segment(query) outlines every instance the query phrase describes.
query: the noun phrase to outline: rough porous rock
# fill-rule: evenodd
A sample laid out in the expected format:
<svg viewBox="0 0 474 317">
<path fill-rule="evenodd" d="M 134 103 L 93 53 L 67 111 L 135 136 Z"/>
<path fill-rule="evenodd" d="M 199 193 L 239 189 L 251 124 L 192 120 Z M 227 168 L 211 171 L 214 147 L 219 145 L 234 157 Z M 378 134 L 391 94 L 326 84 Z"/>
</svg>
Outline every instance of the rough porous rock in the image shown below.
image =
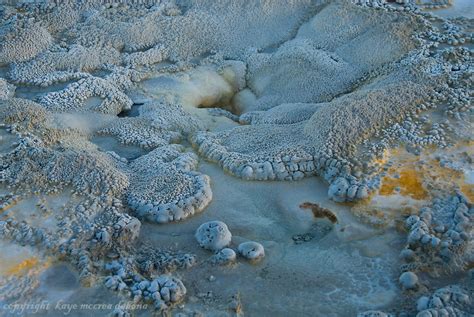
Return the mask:
<svg viewBox="0 0 474 317">
<path fill-rule="evenodd" d="M 229 245 L 231 241 L 232 235 L 228 228 L 226 224 L 220 221 L 211 221 L 203 224 L 199 226 L 195 233 L 195 237 L 198 242 L 200 246 L 206 249 L 214 251 L 219 251 Z"/>
<path fill-rule="evenodd" d="M 102 135 L 111 135 L 118 138 L 121 143 L 127 145 L 137 145 L 146 148 L 154 148 L 167 145 L 171 143 L 176 143 L 181 139 L 181 135 L 179 132 L 169 131 L 164 129 L 154 121 L 148 118 L 136 117 L 132 117 L 130 118 L 121 118 L 112 122 L 104 128 L 98 131 L 97 134 Z"/>
<path fill-rule="evenodd" d="M 418 283 L 418 279 L 417 275 L 412 272 L 406 272 L 402 273 L 399 279 L 400 284 L 402 285 L 404 289 L 414 289 L 417 287 Z"/>
<path fill-rule="evenodd" d="M 195 154 L 190 152 L 184 152 L 182 145 L 168 145 L 156 149 L 130 163 L 129 187 L 126 194 L 128 203 L 138 216 L 153 222 L 163 223 L 182 220 L 203 210 L 212 199 L 212 194 L 209 177 L 193 170 L 197 167 L 197 158 Z"/>
<path fill-rule="evenodd" d="M 238 249 L 239 253 L 244 257 L 249 260 L 250 260 L 254 261 L 259 260 L 265 256 L 265 254 L 264 247 L 259 243 L 253 241 L 250 241 L 239 244 Z"/>
<path fill-rule="evenodd" d="M 226 265 L 235 262 L 236 258 L 236 254 L 234 250 L 229 248 L 224 248 L 220 250 L 217 253 L 211 257 L 211 261 L 213 264 L 222 265 Z"/>
<path fill-rule="evenodd" d="M 21 62 L 13 63 L 10 70 L 9 75 L 12 80 L 17 83 L 28 84 L 40 86 L 48 86 L 58 82 L 83 78 L 88 76 L 88 73 L 104 68 L 105 64 L 112 65 L 120 64 L 120 54 L 114 48 L 86 47 L 79 45 L 72 45 L 70 47 L 47 51 L 40 54 L 33 59 L 25 62 Z"/>
<path fill-rule="evenodd" d="M 122 111 L 130 109 L 133 103 L 127 96 L 112 83 L 104 79 L 91 76 L 89 76 L 69 85 L 64 90 L 56 92 L 51 92 L 39 98 L 39 103 L 49 110 L 62 112 L 73 111 L 93 111 L 101 113 L 112 114 L 116 115 Z"/>
<path fill-rule="evenodd" d="M 53 39 L 48 31 L 44 28 L 37 24 L 33 24 L 23 27 L 13 26 L 9 32 L 1 35 L 0 54 L 0 64 L 25 61 L 30 59 L 49 47 L 52 43 Z"/>
<path fill-rule="evenodd" d="M 473 314 L 472 305 L 472 290 L 470 291 L 458 285 L 449 285 L 451 286 L 444 287 L 437 290 L 429 297 L 425 296 L 419 298 L 417 305 L 418 314 L 415 316 L 420 317 L 445 316 L 468 316 Z"/>
</svg>

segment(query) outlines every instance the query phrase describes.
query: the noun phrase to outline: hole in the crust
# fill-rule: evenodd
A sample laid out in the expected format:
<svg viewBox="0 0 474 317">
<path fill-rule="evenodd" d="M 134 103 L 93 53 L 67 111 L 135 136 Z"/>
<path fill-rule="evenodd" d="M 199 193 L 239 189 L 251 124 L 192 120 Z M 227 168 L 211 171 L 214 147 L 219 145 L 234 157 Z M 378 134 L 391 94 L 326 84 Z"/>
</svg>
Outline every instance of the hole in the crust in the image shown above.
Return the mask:
<svg viewBox="0 0 474 317">
<path fill-rule="evenodd" d="M 227 111 L 233 114 L 239 114 L 239 108 L 234 101 L 234 98 L 238 92 L 238 73 L 230 66 L 223 69 L 218 72 L 211 67 L 201 66 L 193 70 L 186 72 L 182 72 L 179 76 L 163 75 L 145 80 L 141 83 L 141 87 L 155 97 L 160 98 L 163 96 L 172 96 L 186 109 L 190 112 L 197 108 L 219 108 Z"/>
<path fill-rule="evenodd" d="M 201 109 L 205 108 L 208 109 L 222 109 L 229 112 L 233 114 L 239 115 L 240 111 L 233 101 L 234 93 L 230 91 L 224 89 L 219 91 L 217 87 L 215 92 L 211 92 L 207 95 L 203 94 L 201 97 L 196 100 L 194 100 L 197 105 L 194 107 Z"/>
<path fill-rule="evenodd" d="M 119 117 L 135 117 L 139 116 L 139 111 L 140 107 L 145 103 L 134 103 L 131 107 L 131 109 L 124 110 L 119 113 L 118 116 Z"/>
<path fill-rule="evenodd" d="M 219 102 L 219 103 L 209 105 L 207 104 L 201 104 L 196 107 L 198 108 L 217 109 L 221 109 L 229 112 L 235 115 L 240 115 L 240 112 L 234 104 L 230 102 L 226 102 L 226 103 Z"/>
</svg>

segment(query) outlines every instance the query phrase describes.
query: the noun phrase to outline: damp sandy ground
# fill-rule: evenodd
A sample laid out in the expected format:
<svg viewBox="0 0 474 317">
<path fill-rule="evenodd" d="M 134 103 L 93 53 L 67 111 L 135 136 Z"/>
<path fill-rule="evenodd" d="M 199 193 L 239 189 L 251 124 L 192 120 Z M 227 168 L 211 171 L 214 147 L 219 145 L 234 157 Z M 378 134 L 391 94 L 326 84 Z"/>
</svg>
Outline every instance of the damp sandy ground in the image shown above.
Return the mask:
<svg viewBox="0 0 474 317">
<path fill-rule="evenodd" d="M 221 169 L 211 163 L 201 162 L 199 169 L 212 178 L 213 200 L 204 212 L 180 223 L 163 225 L 144 223 L 138 243 L 146 242 L 164 249 L 181 250 L 197 254 L 198 266 L 191 271 L 179 273 L 187 282 L 190 298 L 181 311 L 198 311 L 207 316 L 220 316 L 223 311 L 230 310 L 231 297 L 239 294 L 244 311 L 251 315 L 261 315 L 284 316 L 289 313 L 300 316 L 312 314 L 331 316 L 353 315 L 369 307 L 383 308 L 396 304 L 399 293 L 397 284 L 398 252 L 403 242 L 403 237 L 393 229 L 381 230 L 359 223 L 350 212 L 351 206 L 338 205 L 327 198 L 327 186 L 315 177 L 296 182 L 247 182 L 225 174 Z M 202 223 L 211 220 L 225 221 L 233 235 L 231 248 L 247 240 L 259 241 L 265 246 L 266 257 L 260 262 L 253 264 L 239 257 L 237 263 L 226 267 L 214 266 L 207 262 L 213 253 L 199 248 L 194 237 L 195 230 Z M 80 287 L 76 275 L 64 265 L 58 264 L 42 273 L 40 280 L 42 286 L 34 292 L 51 303 L 112 303 L 117 304 L 120 300 L 100 287 L 90 289 Z M 335 212 L 339 222 L 334 226 L 327 220 L 315 220 L 311 212 L 298 207 L 302 202 L 315 202 Z M 311 240 L 297 245 L 292 237 L 310 233 Z M 86 316 L 87 312 L 79 311 L 76 316 Z M 53 276 L 61 276 L 60 280 L 53 280 Z"/>
<path fill-rule="evenodd" d="M 239 297 L 244 311 L 249 315 L 296 316 L 316 315 L 333 316 L 351 316 L 362 310 L 387 308 L 399 305 L 400 291 L 398 284 L 399 252 L 407 238 L 397 229 L 396 222 L 406 216 L 406 209 L 415 210 L 426 202 L 414 188 L 409 191 L 395 194 L 393 190 L 394 184 L 387 180 L 379 192 L 367 202 L 355 204 L 337 204 L 327 198 L 327 184 L 317 178 L 309 178 L 294 182 L 250 182 L 239 179 L 225 173 L 215 164 L 201 160 L 199 166 L 200 171 L 212 178 L 213 200 L 203 212 L 183 222 L 162 225 L 143 223 L 138 245 L 145 243 L 158 246 L 163 249 L 179 250 L 197 254 L 198 265 L 191 271 L 180 272 L 179 276 L 186 280 L 190 297 L 186 304 L 177 308 L 176 312 L 199 312 L 207 316 L 221 316 L 223 311 L 231 311 L 233 297 Z M 77 274 L 67 264 L 59 262 L 45 266 L 38 273 L 39 287 L 32 293 L 50 304 L 56 311 L 40 311 L 39 316 L 54 316 L 58 312 L 65 312 L 75 304 L 100 305 L 99 311 L 108 312 L 112 311 L 108 305 L 125 305 L 122 298 L 100 285 L 90 288 L 81 286 Z M 235 248 L 239 243 L 249 240 L 260 241 L 265 248 L 266 257 L 258 263 L 250 263 L 239 256 L 237 263 L 222 267 L 209 263 L 212 252 L 199 248 L 194 237 L 195 230 L 200 224 L 212 220 L 219 220 L 225 222 L 233 234 L 231 248 Z M 39 267 L 39 256 L 30 248 L 23 248 L 5 244 L 2 249 L 7 250 L 4 256 L 1 275 L 16 274 L 33 267 Z M 334 225 L 327 220 L 315 219 L 310 211 L 299 207 L 304 202 L 316 203 L 334 212 L 339 221 Z M 376 209 L 391 219 L 379 228 L 366 224 L 358 216 L 358 210 Z M 393 154 L 403 170 L 409 169 L 414 156 L 401 151 Z M 84 308 L 72 312 L 71 316 L 86 316 L 90 313 Z M 308 241 L 296 243 L 294 237 L 307 234 Z M 20 208 L 26 204 L 34 205 L 31 199 L 11 208 Z M 148 314 L 146 309 L 136 309 L 138 315 Z M 399 185 L 404 186 L 403 179 L 397 178 Z"/>
<path fill-rule="evenodd" d="M 247 240 L 261 241 L 265 248 L 266 256 L 261 263 L 253 265 L 241 258 L 234 267 L 222 268 L 205 265 L 198 269 L 197 273 L 185 274 L 185 278 L 191 281 L 193 295 L 190 306 L 197 306 L 206 315 L 212 315 L 211 303 L 225 306 L 234 294 L 240 294 L 244 309 L 253 315 L 269 314 L 281 317 L 289 313 L 300 315 L 312 314 L 332 316 L 351 315 L 366 307 L 382 307 L 395 303 L 397 296 L 396 276 L 397 257 L 396 246 L 400 244 L 400 237 L 395 231 L 382 232 L 356 223 L 347 206 L 339 206 L 327 199 L 325 184 L 315 179 L 308 179 L 293 183 L 244 182 L 224 174 L 214 165 L 202 163 L 200 169 L 213 179 L 214 199 L 205 212 L 182 224 L 170 225 L 158 230 L 148 225 L 144 226 L 142 237 L 157 242 L 169 241 L 170 245 L 196 252 L 203 261 L 211 254 L 196 247 L 188 249 L 193 244 L 195 228 L 201 223 L 212 220 L 221 220 L 226 223 L 233 234 L 233 246 Z M 325 220 L 314 220 L 310 211 L 298 207 L 302 202 L 316 202 L 335 212 L 340 222 L 328 232 L 324 230 L 331 224 Z M 315 238 L 301 244 L 294 244 L 293 235 L 311 233 Z"/>
</svg>

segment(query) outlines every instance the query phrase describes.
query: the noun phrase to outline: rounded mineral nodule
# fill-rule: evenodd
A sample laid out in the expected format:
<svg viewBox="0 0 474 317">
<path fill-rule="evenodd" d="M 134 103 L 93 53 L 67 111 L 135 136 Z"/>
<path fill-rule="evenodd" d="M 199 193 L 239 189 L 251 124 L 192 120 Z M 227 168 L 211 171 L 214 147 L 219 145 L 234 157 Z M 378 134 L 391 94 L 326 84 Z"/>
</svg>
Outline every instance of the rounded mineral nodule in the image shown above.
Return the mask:
<svg viewBox="0 0 474 317">
<path fill-rule="evenodd" d="M 201 247 L 209 250 L 218 251 L 229 245 L 231 241 L 232 235 L 228 228 L 226 224 L 220 221 L 211 221 L 203 224 L 196 230 L 195 237 Z"/>
<path fill-rule="evenodd" d="M 250 260 L 257 260 L 264 257 L 265 256 L 264 247 L 259 243 L 252 241 L 242 243 L 238 246 L 238 250 L 241 255 L 246 258 Z"/>
<path fill-rule="evenodd" d="M 406 289 L 413 289 L 417 287 L 418 283 L 418 278 L 416 274 L 412 272 L 405 272 L 403 273 L 402 273 L 399 279 L 400 284 Z"/>
<path fill-rule="evenodd" d="M 229 248 L 224 248 L 212 256 L 212 260 L 211 260 L 213 264 L 222 265 L 230 264 L 236 260 L 236 254 L 234 250 Z"/>
</svg>

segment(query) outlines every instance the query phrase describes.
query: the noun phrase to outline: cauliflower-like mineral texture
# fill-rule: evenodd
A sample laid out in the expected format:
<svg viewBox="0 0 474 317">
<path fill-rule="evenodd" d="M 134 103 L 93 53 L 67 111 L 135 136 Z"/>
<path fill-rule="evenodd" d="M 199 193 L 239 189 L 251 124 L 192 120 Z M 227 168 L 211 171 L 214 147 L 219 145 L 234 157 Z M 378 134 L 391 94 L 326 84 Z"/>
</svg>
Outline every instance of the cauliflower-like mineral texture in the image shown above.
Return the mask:
<svg viewBox="0 0 474 317">
<path fill-rule="evenodd" d="M 9 99 L 10 98 L 14 95 L 15 87 L 15 86 L 7 82 L 4 78 L 0 78 L 0 101 L 3 100 Z"/>
<path fill-rule="evenodd" d="M 130 207 L 135 211 L 138 216 L 153 222 L 162 223 L 183 220 L 188 217 L 203 210 L 212 199 L 212 194 L 209 177 L 194 170 L 197 165 L 197 158 L 195 154 L 190 152 L 183 152 L 184 148 L 180 145 L 168 145 L 156 149 L 130 163 L 129 168 L 130 186 L 127 191 L 127 200 Z"/>
<path fill-rule="evenodd" d="M 0 64 L 6 63 L 26 61 L 32 58 L 49 47 L 53 43 L 53 39 L 50 33 L 44 28 L 37 24 L 31 24 L 23 27 L 17 26 L 13 26 L 9 33 L 2 34 L 0 43 Z"/>
</svg>

